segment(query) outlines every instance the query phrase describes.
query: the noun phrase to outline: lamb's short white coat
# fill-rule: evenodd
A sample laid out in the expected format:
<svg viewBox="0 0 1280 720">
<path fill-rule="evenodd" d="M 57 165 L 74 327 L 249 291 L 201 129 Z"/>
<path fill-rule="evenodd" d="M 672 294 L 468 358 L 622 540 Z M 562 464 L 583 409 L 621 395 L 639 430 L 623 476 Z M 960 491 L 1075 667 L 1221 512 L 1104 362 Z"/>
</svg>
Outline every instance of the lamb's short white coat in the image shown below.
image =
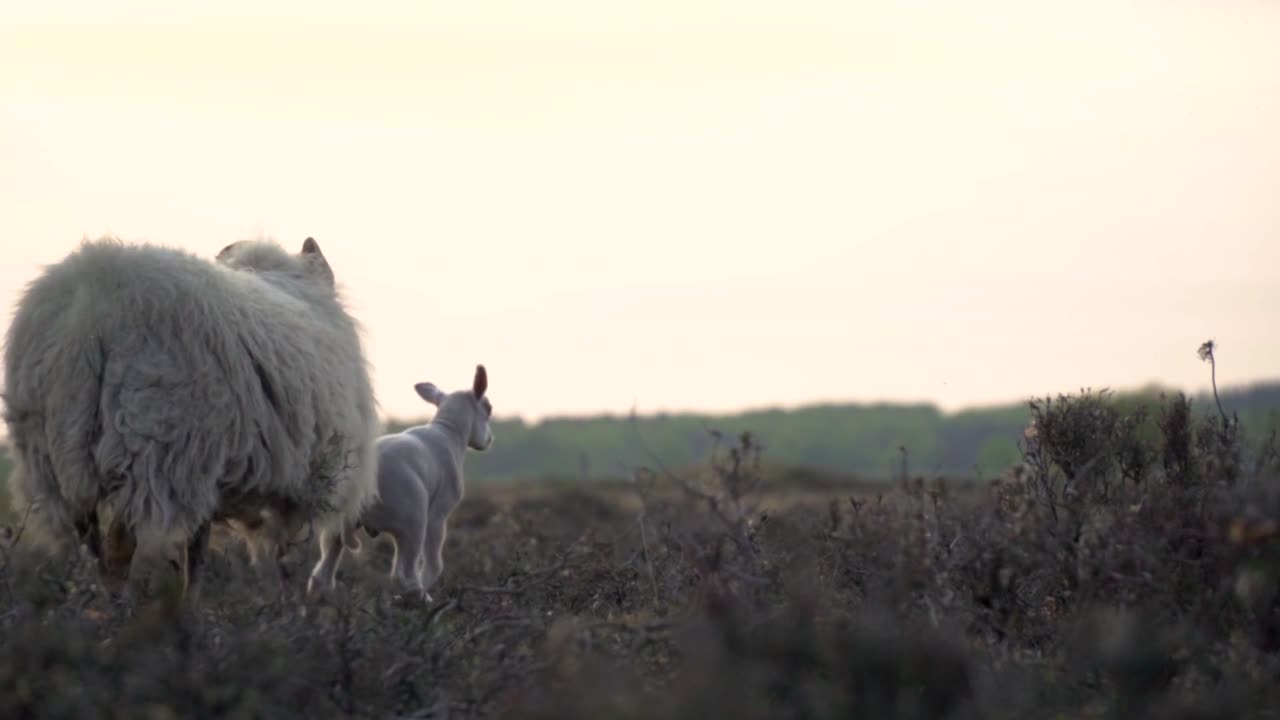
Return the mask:
<svg viewBox="0 0 1280 720">
<path fill-rule="evenodd" d="M 314 592 L 321 584 L 332 589 L 344 547 L 357 552 L 360 545 L 353 532 L 361 526 L 372 536 L 385 532 L 393 538 L 396 549 L 390 575 L 406 590 L 431 601 L 429 590 L 443 572 L 443 550 L 449 516 L 464 497 L 464 459 L 468 448 L 483 452 L 491 447 L 494 438 L 490 427 L 491 405 L 487 397 L 487 372 L 482 364 L 476 370 L 472 389 L 446 394 L 430 382 L 414 385 L 420 397 L 439 408 L 431 422 L 381 437 L 377 440 L 378 498 L 364 513 L 357 524 L 347 528 L 341 536 L 328 530 L 321 533 L 321 555 L 308 584 L 308 592 Z"/>
</svg>

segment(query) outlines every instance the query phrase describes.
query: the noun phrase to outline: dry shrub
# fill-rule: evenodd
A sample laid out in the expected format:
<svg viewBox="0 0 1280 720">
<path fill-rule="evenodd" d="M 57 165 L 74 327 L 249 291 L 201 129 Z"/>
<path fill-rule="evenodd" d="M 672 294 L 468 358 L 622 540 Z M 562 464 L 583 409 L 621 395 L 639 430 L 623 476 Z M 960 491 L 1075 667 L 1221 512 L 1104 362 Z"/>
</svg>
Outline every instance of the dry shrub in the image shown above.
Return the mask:
<svg viewBox="0 0 1280 720">
<path fill-rule="evenodd" d="M 906 476 L 875 491 L 808 493 L 791 503 L 762 503 L 785 493 L 760 467 L 761 445 L 755 437 L 717 438 L 707 468 L 690 476 L 656 467 L 638 470 L 629 486 L 470 494 L 444 548 L 448 562 L 432 607 L 396 599 L 382 577 L 389 560 L 381 538 L 361 560 L 344 565 L 338 594 L 319 603 L 273 602 L 237 549 L 211 559 L 204 607 L 182 612 L 172 586 L 141 587 L 131 603 L 111 603 L 94 588 L 91 568 L 79 558 L 35 559 L 16 551 L 0 553 L 0 715 L 7 717 L 555 717 L 1033 718 L 1095 716 L 1124 718 L 1257 717 L 1280 702 L 1276 676 L 1280 643 L 1280 486 L 1275 442 L 1249 447 L 1238 427 L 1198 415 L 1184 397 L 1170 398 L 1154 410 L 1121 411 L 1103 394 L 1086 393 L 1033 404 L 1034 427 L 1021 469 L 982 485 Z M 304 578 L 314 551 L 290 559 L 294 578 Z"/>
</svg>

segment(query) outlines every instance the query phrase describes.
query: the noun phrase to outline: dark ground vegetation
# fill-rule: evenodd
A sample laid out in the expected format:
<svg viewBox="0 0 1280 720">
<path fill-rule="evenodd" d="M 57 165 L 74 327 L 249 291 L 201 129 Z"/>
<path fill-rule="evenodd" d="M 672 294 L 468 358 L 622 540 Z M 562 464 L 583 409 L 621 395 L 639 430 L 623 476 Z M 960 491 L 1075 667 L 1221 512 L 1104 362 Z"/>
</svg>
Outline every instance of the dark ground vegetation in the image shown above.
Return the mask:
<svg viewBox="0 0 1280 720">
<path fill-rule="evenodd" d="M 908 475 L 881 489 L 822 482 L 805 489 L 760 475 L 759 447 L 751 436 L 722 438 L 702 472 L 639 469 L 631 483 L 613 486 L 509 486 L 472 492 L 456 512 L 446 545 L 446 569 L 431 606 L 392 598 L 380 576 L 389 563 L 385 545 L 344 562 L 339 594 L 314 604 L 271 599 L 235 545 L 213 556 L 202 608 L 192 616 L 176 610 L 163 567 L 141 586 L 135 604 L 112 604 L 98 594 L 88 562 L 34 557 L 9 549 L 0 558 L 0 717 L 107 718 L 245 717 L 509 718 L 1273 718 L 1280 708 L 1279 465 L 1274 438 L 1246 438 L 1228 417 L 1195 414 L 1182 396 L 1148 408 L 1119 409 L 1102 394 L 1084 392 L 1033 403 L 1036 432 L 1026 440 L 1024 463 L 998 480 L 964 483 Z M 310 543 L 290 561 L 290 592 L 298 594 L 315 553 Z"/>
</svg>

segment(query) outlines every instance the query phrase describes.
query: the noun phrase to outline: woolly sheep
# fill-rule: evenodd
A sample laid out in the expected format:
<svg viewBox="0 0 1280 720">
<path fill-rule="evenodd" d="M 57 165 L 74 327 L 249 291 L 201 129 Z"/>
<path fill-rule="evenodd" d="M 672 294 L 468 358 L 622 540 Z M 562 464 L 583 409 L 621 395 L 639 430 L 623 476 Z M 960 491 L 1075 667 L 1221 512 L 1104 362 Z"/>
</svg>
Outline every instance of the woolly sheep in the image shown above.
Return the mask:
<svg viewBox="0 0 1280 720">
<path fill-rule="evenodd" d="M 266 240 L 243 241 L 226 246 L 212 262 L 182 250 L 154 245 L 125 245 L 111 238 L 86 243 L 31 282 L 20 300 L 5 341 L 5 419 L 16 462 L 9 483 L 18 512 L 30 509 L 30 523 L 44 545 L 59 546 L 77 536 L 97 560 L 100 580 L 113 594 L 124 585 L 139 539 L 156 539 L 181 545 L 183 588 L 194 597 L 211 523 L 235 519 L 251 521 L 267 508 L 287 526 L 342 527 L 358 516 L 376 495 L 374 443 L 378 432 L 377 410 L 356 321 L 344 310 L 330 266 L 312 237 L 296 255 Z"/>
<path fill-rule="evenodd" d="M 372 536 L 385 532 L 394 539 L 395 553 L 389 577 L 429 603 L 432 599 L 428 591 L 443 571 L 443 551 L 448 519 L 465 494 L 463 468 L 467 448 L 486 452 L 494 442 L 490 424 L 492 406 L 486 394 L 488 382 L 484 365 L 477 365 L 471 389 L 444 394 L 434 383 L 424 382 L 414 385 L 419 397 L 439 408 L 431 422 L 378 438 L 378 500 L 365 511 L 358 522 L 345 528 L 341 536 L 328 530 L 321 530 L 321 556 L 308 583 L 308 594 L 316 591 L 322 582 L 329 590 L 335 586 L 335 577 L 344 547 L 358 553 L 360 544 L 353 531 L 361 526 Z"/>
</svg>

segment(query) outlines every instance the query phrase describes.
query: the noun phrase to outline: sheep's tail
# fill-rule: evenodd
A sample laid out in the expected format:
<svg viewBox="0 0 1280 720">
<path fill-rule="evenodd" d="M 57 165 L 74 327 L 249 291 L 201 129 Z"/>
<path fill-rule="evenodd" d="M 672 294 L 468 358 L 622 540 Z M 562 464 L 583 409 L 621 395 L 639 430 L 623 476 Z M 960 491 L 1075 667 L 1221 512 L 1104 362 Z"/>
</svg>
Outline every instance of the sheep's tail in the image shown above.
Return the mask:
<svg viewBox="0 0 1280 720">
<path fill-rule="evenodd" d="M 357 535 L 355 526 L 351 525 L 344 525 L 342 531 L 342 541 L 345 549 L 350 552 L 355 553 L 359 553 L 362 548 L 362 543 Z"/>
</svg>

